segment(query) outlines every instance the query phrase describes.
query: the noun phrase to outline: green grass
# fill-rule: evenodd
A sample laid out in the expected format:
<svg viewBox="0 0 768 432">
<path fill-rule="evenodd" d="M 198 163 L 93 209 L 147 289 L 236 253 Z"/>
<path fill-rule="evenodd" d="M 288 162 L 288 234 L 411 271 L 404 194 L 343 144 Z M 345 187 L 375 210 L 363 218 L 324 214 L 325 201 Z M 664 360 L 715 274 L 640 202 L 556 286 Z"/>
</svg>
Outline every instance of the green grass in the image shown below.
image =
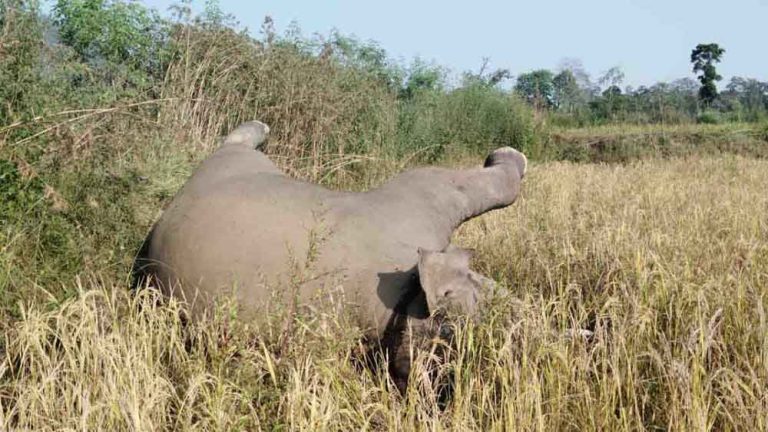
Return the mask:
<svg viewBox="0 0 768 432">
<path fill-rule="evenodd" d="M 768 157 L 768 136 L 765 125 L 751 123 L 725 123 L 727 124 L 633 125 L 618 124 L 574 129 L 551 128 L 545 141 L 543 153 L 547 158 L 580 162 L 595 162 L 624 163 L 640 159 L 650 159 L 660 157 L 685 157 L 696 155 L 738 154 L 744 156 L 763 158 Z"/>
<path fill-rule="evenodd" d="M 455 242 L 478 249 L 475 267 L 508 286 L 512 296 L 494 301 L 479 324 L 460 330 L 456 347 L 445 364 L 436 365 L 425 352 L 413 372 L 412 385 L 406 400 L 385 388 L 384 379 L 363 371 L 355 358 L 360 333 L 341 317 L 320 313 L 299 316 L 285 349 L 268 331 L 258 331 L 226 315 L 192 326 L 181 326 L 176 303 L 161 303 L 150 290 L 131 297 L 123 286 L 86 277 L 68 282 L 73 297 L 51 310 L 34 301 L 25 302 L 18 319 L 6 323 L 4 360 L 0 368 L 1 429 L 181 430 L 707 430 L 765 430 L 768 381 L 768 291 L 768 194 L 767 161 L 731 156 L 656 160 L 620 165 L 535 164 L 526 178 L 522 196 L 515 205 L 471 221 L 457 232 Z M 429 368 L 454 373 L 455 387 L 450 404 L 440 408 Z M 596 332 L 591 341 L 562 337 L 567 328 L 590 328 Z"/>
</svg>

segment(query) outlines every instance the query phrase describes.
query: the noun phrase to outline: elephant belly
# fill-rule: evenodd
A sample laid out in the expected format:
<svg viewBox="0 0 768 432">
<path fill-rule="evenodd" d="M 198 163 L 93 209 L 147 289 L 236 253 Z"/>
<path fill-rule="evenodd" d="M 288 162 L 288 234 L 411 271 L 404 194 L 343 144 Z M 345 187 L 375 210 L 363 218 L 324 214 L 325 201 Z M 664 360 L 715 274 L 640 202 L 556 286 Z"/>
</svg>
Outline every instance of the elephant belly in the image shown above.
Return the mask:
<svg viewBox="0 0 768 432">
<path fill-rule="evenodd" d="M 197 310 L 197 304 L 205 305 L 217 296 L 233 294 L 245 310 L 255 309 L 270 297 L 269 288 L 283 286 L 294 277 L 293 273 L 303 271 L 303 258 L 308 254 L 308 232 L 312 217 L 311 212 L 253 199 L 233 199 L 228 196 L 192 200 L 189 204 L 177 206 L 164 216 L 156 227 L 149 253 L 150 261 L 157 263 L 157 273 L 161 283 L 168 292 L 174 285 L 173 294 L 190 302 L 194 299 L 193 309 Z"/>
<path fill-rule="evenodd" d="M 255 316 L 277 296 L 297 296 L 302 302 L 314 305 L 334 296 L 353 308 L 361 325 L 382 330 L 404 294 L 414 282 L 418 247 L 438 247 L 441 240 L 429 235 L 429 230 L 409 225 L 402 215 L 387 216 L 386 209 L 380 209 L 343 194 L 321 193 L 305 184 L 289 180 L 270 187 L 252 179 L 239 184 L 229 179 L 225 189 L 206 190 L 191 189 L 182 191 L 157 224 L 150 248 L 150 260 L 160 263 L 156 272 L 164 288 L 191 304 L 193 312 L 204 310 L 214 299 L 224 295 L 232 295 L 247 316 Z"/>
</svg>

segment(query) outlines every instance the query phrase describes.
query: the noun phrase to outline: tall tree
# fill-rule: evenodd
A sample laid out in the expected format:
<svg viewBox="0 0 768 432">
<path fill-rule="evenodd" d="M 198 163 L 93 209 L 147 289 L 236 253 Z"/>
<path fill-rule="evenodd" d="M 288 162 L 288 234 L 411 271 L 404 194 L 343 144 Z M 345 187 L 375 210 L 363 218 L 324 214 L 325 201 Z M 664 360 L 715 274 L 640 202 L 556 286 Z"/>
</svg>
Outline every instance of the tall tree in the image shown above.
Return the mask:
<svg viewBox="0 0 768 432">
<path fill-rule="evenodd" d="M 614 66 L 606 71 L 603 75 L 599 78 L 598 83 L 601 87 L 604 87 L 604 92 L 610 90 L 615 93 L 615 91 L 610 87 L 615 87 L 619 88 L 623 82 L 625 77 L 624 73 L 619 66 Z"/>
<path fill-rule="evenodd" d="M 73 48 L 83 60 L 94 65 L 108 64 L 126 66 L 135 71 L 139 71 L 161 77 L 164 71 L 161 64 L 164 56 L 166 29 L 167 24 L 156 11 L 136 2 L 128 0 L 58 0 L 53 7 L 53 17 L 58 29 L 61 42 Z"/>
<path fill-rule="evenodd" d="M 591 78 L 583 65 L 582 61 L 576 58 L 564 58 L 559 63 L 558 70 L 562 72 L 568 70 L 574 77 L 578 86 L 581 90 L 582 95 L 586 98 L 593 96 L 599 95 L 600 90 L 598 85 L 592 82 Z"/>
<path fill-rule="evenodd" d="M 554 93 L 555 99 L 555 106 L 559 109 L 570 113 L 584 99 L 581 94 L 582 92 L 577 82 L 576 78 L 571 70 L 566 69 L 562 71 L 553 78 Z"/>
<path fill-rule="evenodd" d="M 720 62 L 722 56 L 726 51 L 714 42 L 709 44 L 700 44 L 692 51 L 690 60 L 693 65 L 693 73 L 702 73 L 698 78 L 701 83 L 699 91 L 699 96 L 703 103 L 708 106 L 715 100 L 718 94 L 717 88 L 715 82 L 723 79 L 717 72 L 714 64 Z"/>
<path fill-rule="evenodd" d="M 554 76 L 551 71 L 544 69 L 533 71 L 529 73 L 522 74 L 517 78 L 517 82 L 514 89 L 538 110 L 545 108 L 549 108 L 554 105 L 555 97 L 555 90 L 553 81 Z"/>
</svg>

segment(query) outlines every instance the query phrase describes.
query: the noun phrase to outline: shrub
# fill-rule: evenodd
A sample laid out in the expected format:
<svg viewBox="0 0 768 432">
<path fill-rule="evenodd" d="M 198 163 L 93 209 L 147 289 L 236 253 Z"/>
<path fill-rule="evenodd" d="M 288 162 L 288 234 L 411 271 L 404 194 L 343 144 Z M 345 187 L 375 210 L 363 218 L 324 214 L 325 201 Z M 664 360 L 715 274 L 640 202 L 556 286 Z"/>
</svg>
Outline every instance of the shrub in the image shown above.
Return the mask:
<svg viewBox="0 0 768 432">
<path fill-rule="evenodd" d="M 511 146 L 529 153 L 536 142 L 532 111 L 516 96 L 493 87 L 477 83 L 473 83 L 447 92 L 435 91 L 420 92 L 413 97 L 401 102 L 398 129 L 398 147 L 401 153 L 424 152 L 423 160 L 434 161 L 448 154 L 484 154 L 496 147 Z"/>
<path fill-rule="evenodd" d="M 697 116 L 697 123 L 702 124 L 718 124 L 722 122 L 722 118 L 721 114 L 715 111 L 704 111 Z"/>
</svg>

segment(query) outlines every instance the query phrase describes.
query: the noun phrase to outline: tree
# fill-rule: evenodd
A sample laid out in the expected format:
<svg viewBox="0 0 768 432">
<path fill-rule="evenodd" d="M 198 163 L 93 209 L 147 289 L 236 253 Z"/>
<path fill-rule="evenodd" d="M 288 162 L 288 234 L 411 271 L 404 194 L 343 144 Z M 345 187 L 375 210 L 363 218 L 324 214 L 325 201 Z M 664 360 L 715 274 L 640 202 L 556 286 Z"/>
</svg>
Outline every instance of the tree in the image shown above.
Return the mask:
<svg viewBox="0 0 768 432">
<path fill-rule="evenodd" d="M 555 100 L 555 87 L 553 81 L 554 77 L 551 71 L 544 69 L 540 69 L 528 73 L 522 74 L 517 78 L 517 82 L 515 86 L 515 91 L 521 95 L 538 110 L 554 106 Z"/>
<path fill-rule="evenodd" d="M 400 89 L 403 78 L 402 70 L 392 63 L 385 50 L 376 41 L 363 41 L 351 35 L 344 35 L 335 29 L 331 34 L 328 47 L 333 50 L 334 58 L 343 65 L 365 73 L 386 85 L 389 89 L 396 91 Z M 301 40 L 297 37 L 297 41 Z"/>
<path fill-rule="evenodd" d="M 155 11 L 135 2 L 123 0 L 58 0 L 53 9 L 54 20 L 59 29 L 59 36 L 64 44 L 71 47 L 84 61 L 94 65 L 106 64 L 126 66 L 132 70 L 161 77 L 163 72 L 162 65 L 163 51 L 165 47 L 166 24 Z"/>
<path fill-rule="evenodd" d="M 585 103 L 590 97 L 599 95 L 599 86 L 593 83 L 582 62 L 576 58 L 563 58 L 559 63 L 558 70 L 563 71 L 569 71 L 574 77 L 583 97 Z"/>
<path fill-rule="evenodd" d="M 573 110 L 581 100 L 581 90 L 575 76 L 571 70 L 566 69 L 562 71 L 553 78 L 555 105 L 559 110 L 563 110 L 571 113 Z"/>
<path fill-rule="evenodd" d="M 709 44 L 700 44 L 692 51 L 690 60 L 693 65 L 693 73 L 702 73 L 698 78 L 701 84 L 699 91 L 699 97 L 706 106 L 710 106 L 717 97 L 718 93 L 715 82 L 723 79 L 717 72 L 714 64 L 720 62 L 722 56 L 726 51 L 714 42 Z"/>
<path fill-rule="evenodd" d="M 757 120 L 764 114 L 763 112 L 768 106 L 768 82 L 761 82 L 755 79 L 739 77 L 732 77 L 730 81 L 722 95 L 726 105 L 733 111 L 740 111 L 736 114 L 745 114 L 747 120 Z"/>
<path fill-rule="evenodd" d="M 418 94 L 426 92 L 431 92 L 442 88 L 444 81 L 445 71 L 437 65 L 427 63 L 416 57 L 407 72 L 407 77 L 403 85 L 399 91 L 399 98 L 409 100 L 413 98 Z"/>
<path fill-rule="evenodd" d="M 598 85 L 606 87 L 605 91 L 611 89 L 611 87 L 620 87 L 623 82 L 625 77 L 624 73 L 619 66 L 614 66 L 606 71 L 603 75 L 598 81 Z"/>
<path fill-rule="evenodd" d="M 512 76 L 509 70 L 504 68 L 491 71 L 489 67 L 490 63 L 490 59 L 488 57 L 484 57 L 479 71 L 476 73 L 469 71 L 464 72 L 462 79 L 462 85 L 464 86 L 481 85 L 491 87 L 497 86 L 502 82 L 511 78 Z"/>
</svg>

